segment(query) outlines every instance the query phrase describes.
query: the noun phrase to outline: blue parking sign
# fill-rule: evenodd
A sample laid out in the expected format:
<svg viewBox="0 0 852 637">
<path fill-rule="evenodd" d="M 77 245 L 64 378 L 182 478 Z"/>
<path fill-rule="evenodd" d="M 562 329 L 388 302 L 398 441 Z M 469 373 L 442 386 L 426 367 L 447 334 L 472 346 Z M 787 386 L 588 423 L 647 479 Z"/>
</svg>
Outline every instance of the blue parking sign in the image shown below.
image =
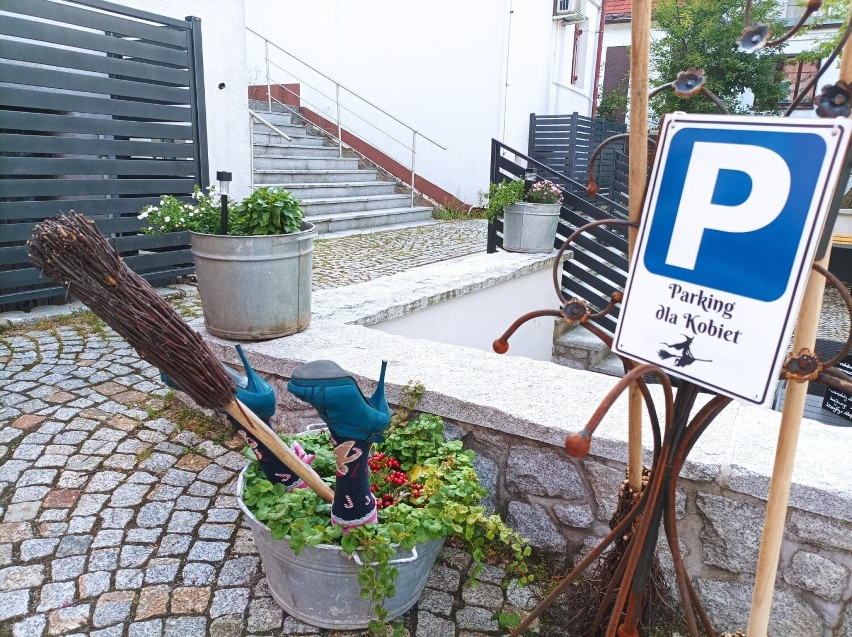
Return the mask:
<svg viewBox="0 0 852 637">
<path fill-rule="evenodd" d="M 851 122 L 753 117 L 693 116 L 678 114 L 665 119 L 653 169 L 614 343 L 615 351 L 631 358 L 660 365 L 673 374 L 742 400 L 763 404 L 770 401 L 781 362 L 794 325 L 796 313 L 836 185 L 845 165 Z"/>
</svg>

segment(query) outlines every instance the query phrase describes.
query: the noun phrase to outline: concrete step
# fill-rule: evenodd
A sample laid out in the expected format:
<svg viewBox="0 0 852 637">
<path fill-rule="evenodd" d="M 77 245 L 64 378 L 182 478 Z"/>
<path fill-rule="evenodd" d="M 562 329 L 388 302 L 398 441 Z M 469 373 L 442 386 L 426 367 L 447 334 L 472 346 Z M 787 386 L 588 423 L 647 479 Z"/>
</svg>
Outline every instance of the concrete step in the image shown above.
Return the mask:
<svg viewBox="0 0 852 637">
<path fill-rule="evenodd" d="M 261 114 L 269 113 L 269 102 L 266 100 L 259 100 L 249 99 L 249 108 Z M 273 101 L 272 104 L 272 111 L 276 113 L 283 113 L 288 114 L 293 112 L 296 107 L 292 105 L 286 105 Z"/>
<path fill-rule="evenodd" d="M 624 368 L 620 358 L 615 354 L 611 352 L 597 363 L 589 368 L 590 371 L 605 374 L 611 376 L 620 378 L 624 376 Z"/>
<path fill-rule="evenodd" d="M 269 145 L 281 147 L 286 147 L 294 145 L 307 146 L 325 146 L 325 140 L 321 137 L 317 136 L 303 135 L 299 136 L 295 135 L 291 136 L 292 141 L 289 141 L 282 137 L 274 133 L 268 134 L 263 133 L 254 135 L 254 142 L 255 146 L 262 145 Z M 333 147 L 336 152 L 337 148 Z"/>
<path fill-rule="evenodd" d="M 312 184 L 331 183 L 352 183 L 375 182 L 378 174 L 373 170 L 255 170 L 255 184 L 274 184 L 289 187 L 289 184 L 303 184 L 308 183 Z"/>
<path fill-rule="evenodd" d="M 388 194 L 382 195 L 351 197 L 302 199 L 301 206 L 306 217 L 315 215 L 334 214 L 338 213 L 371 211 L 404 207 L 408 206 L 410 202 L 410 195 L 404 194 Z"/>
<path fill-rule="evenodd" d="M 358 158 L 350 157 L 330 157 L 326 158 L 304 157 L 290 157 L 280 155 L 256 156 L 254 163 L 255 171 L 270 170 L 287 172 L 288 171 L 358 171 L 359 163 Z"/>
<path fill-rule="evenodd" d="M 553 340 L 552 362 L 577 369 L 588 369 L 596 365 L 610 354 L 610 350 L 599 338 L 581 326 L 579 326 L 562 334 Z"/>
<path fill-rule="evenodd" d="M 277 127 L 293 125 L 294 123 L 294 118 L 290 113 L 276 112 L 262 111 L 254 109 L 257 114 Z"/>
<path fill-rule="evenodd" d="M 352 198 L 371 196 L 390 195 L 395 193 L 396 183 L 375 180 L 364 182 L 314 183 L 297 183 L 279 184 L 292 192 L 301 201 L 306 200 Z"/>
<path fill-rule="evenodd" d="M 338 148 L 329 146 L 297 144 L 288 145 L 270 145 L 266 144 L 262 145 L 255 144 L 254 151 L 255 158 L 263 157 L 282 158 L 291 157 L 295 156 L 301 158 L 334 158 L 338 157 Z"/>
<path fill-rule="evenodd" d="M 364 230 L 374 228 L 380 230 L 387 226 L 397 226 L 401 224 L 414 224 L 427 222 L 431 219 L 432 211 L 430 207 L 415 206 L 415 207 L 391 208 L 358 212 L 312 215 L 308 220 L 314 224 L 320 234 Z"/>
<path fill-rule="evenodd" d="M 309 131 L 303 126 L 286 124 L 279 125 L 272 122 L 276 127 L 284 133 L 292 137 L 303 137 L 307 135 Z M 270 128 L 255 120 L 253 121 L 254 135 L 275 134 Z"/>
</svg>

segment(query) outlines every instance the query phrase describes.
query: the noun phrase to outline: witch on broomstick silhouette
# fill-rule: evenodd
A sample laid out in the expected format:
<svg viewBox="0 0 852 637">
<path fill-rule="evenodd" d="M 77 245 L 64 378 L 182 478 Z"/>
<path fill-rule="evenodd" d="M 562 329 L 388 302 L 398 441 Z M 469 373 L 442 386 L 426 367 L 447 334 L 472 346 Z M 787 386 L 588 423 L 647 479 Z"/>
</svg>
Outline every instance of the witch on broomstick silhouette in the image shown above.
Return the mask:
<svg viewBox="0 0 852 637">
<path fill-rule="evenodd" d="M 696 358 L 692 353 L 691 348 L 694 338 L 683 335 L 685 340 L 679 343 L 673 344 L 661 343 L 671 350 L 676 350 L 680 353 L 673 353 L 661 348 L 658 352 L 659 357 L 664 361 L 675 356 L 674 365 L 677 367 L 685 367 L 697 361 L 706 362 L 712 362 L 712 360 Z"/>
</svg>

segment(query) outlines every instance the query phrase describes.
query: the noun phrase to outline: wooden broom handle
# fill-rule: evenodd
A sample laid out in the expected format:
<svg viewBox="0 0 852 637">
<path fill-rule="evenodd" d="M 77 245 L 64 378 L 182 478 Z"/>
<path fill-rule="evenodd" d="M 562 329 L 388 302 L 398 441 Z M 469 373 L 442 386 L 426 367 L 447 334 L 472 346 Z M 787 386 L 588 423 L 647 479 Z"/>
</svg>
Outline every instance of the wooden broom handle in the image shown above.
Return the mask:
<svg viewBox="0 0 852 637">
<path fill-rule="evenodd" d="M 251 411 L 246 405 L 236 399 L 223 408 L 232 417 L 251 435 L 266 446 L 269 450 L 301 479 L 326 502 L 332 502 L 334 493 L 330 488 L 310 466 L 303 461 L 274 433 L 272 429 Z"/>
</svg>

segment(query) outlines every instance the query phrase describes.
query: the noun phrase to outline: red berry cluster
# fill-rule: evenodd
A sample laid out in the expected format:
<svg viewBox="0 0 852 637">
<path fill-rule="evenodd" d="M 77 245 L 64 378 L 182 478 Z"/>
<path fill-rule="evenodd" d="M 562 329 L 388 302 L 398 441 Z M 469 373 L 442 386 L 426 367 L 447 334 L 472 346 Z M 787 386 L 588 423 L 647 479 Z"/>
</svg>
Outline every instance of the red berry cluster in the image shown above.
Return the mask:
<svg viewBox="0 0 852 637">
<path fill-rule="evenodd" d="M 412 500 L 421 496 L 423 485 L 416 482 L 412 482 L 407 474 L 400 470 L 400 461 L 383 453 L 376 453 L 369 459 L 368 463 L 372 474 L 371 479 L 371 490 L 375 497 L 379 509 L 394 505 L 403 497 L 409 494 Z"/>
</svg>

